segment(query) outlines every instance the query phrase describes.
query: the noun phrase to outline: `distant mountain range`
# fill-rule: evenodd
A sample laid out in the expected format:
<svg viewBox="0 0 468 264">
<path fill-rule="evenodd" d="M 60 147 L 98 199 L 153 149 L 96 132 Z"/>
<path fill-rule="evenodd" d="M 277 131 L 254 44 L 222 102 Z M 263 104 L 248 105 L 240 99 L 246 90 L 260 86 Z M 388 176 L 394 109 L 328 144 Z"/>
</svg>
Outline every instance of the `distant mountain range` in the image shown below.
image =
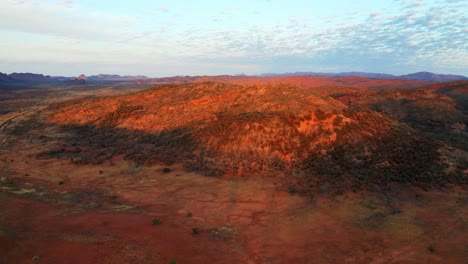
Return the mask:
<svg viewBox="0 0 468 264">
<path fill-rule="evenodd" d="M 464 76 L 460 75 L 442 74 L 433 73 L 429 72 L 420 72 L 404 75 L 395 75 L 379 73 L 355 72 L 329 73 L 307 72 L 296 72 L 292 73 L 284 73 L 280 74 L 268 73 L 260 75 L 261 76 L 269 77 L 280 76 L 314 76 L 337 77 L 352 77 L 350 76 L 359 77 L 369 78 L 376 79 L 402 79 L 415 80 L 435 82 L 445 82 L 461 80 L 468 80 L 468 78 Z"/>
<path fill-rule="evenodd" d="M 83 74 L 77 77 L 52 76 L 40 74 L 30 73 L 16 73 L 6 74 L 0 72 L 0 82 L 15 83 L 54 83 L 77 84 L 84 84 L 88 82 L 119 82 L 130 81 L 145 80 L 149 79 L 148 77 L 139 75 L 137 76 L 125 76 L 106 74 L 93 75 L 88 77 Z"/>
<path fill-rule="evenodd" d="M 168 78 L 150 78 L 140 75 L 133 76 L 125 75 L 124 76 L 113 74 L 101 74 L 89 76 L 81 75 L 77 77 L 51 76 L 47 75 L 30 73 L 16 73 L 6 74 L 0 72 L 0 83 L 53 83 L 76 84 L 80 84 L 102 82 L 114 82 L 162 80 Z M 468 80 L 468 78 L 462 75 L 440 74 L 428 72 L 420 72 L 404 75 L 395 75 L 379 73 L 355 72 L 329 73 L 309 72 L 296 72 L 292 73 L 283 73 L 279 74 L 273 73 L 267 73 L 259 75 L 260 77 L 293 76 L 313 76 L 336 77 L 359 77 L 377 79 L 402 79 L 435 82 L 445 82 L 461 80 Z"/>
</svg>

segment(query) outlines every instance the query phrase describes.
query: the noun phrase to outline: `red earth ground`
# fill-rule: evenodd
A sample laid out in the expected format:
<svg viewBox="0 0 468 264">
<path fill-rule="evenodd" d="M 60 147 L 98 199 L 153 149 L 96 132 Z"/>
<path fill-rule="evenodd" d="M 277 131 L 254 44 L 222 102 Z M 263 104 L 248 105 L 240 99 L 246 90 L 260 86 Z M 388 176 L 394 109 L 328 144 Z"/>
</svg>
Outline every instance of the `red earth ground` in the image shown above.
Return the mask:
<svg viewBox="0 0 468 264">
<path fill-rule="evenodd" d="M 34 139 L 29 145 L 18 144 L 8 153 L 2 151 L 0 158 L 2 162 L 2 179 L 0 197 L 0 263 L 170 263 L 173 259 L 177 263 L 463 263 L 467 258 L 466 241 L 466 193 L 463 189 L 423 191 L 403 185 L 393 186 L 389 196 L 376 193 L 348 193 L 335 197 L 317 195 L 314 199 L 307 199 L 277 189 L 273 178 L 251 178 L 246 180 L 213 178 L 185 171 L 177 164 L 171 166 L 171 172 L 163 173 L 160 165 L 140 167 L 117 158 L 111 164 L 97 165 L 75 165 L 69 161 L 36 159 L 32 154 L 44 147 L 40 141 Z M 154 217 L 163 221 L 158 225 L 151 224 Z M 34 256 L 40 256 L 40 260 L 33 261 Z"/>
</svg>

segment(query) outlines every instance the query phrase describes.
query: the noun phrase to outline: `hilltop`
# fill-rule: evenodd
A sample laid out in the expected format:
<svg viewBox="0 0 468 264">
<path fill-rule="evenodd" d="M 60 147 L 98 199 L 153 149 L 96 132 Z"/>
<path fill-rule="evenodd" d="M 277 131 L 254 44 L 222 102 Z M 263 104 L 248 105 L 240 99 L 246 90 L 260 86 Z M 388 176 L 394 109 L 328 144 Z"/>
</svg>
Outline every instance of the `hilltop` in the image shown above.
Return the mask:
<svg viewBox="0 0 468 264">
<path fill-rule="evenodd" d="M 199 80 L 191 83 L 162 85 L 143 91 L 122 96 L 108 97 L 70 101 L 50 106 L 51 114 L 48 121 L 65 126 L 69 129 L 77 129 L 76 138 L 59 149 L 46 154 L 50 156 L 71 158 L 80 163 L 105 162 L 114 155 L 124 154 L 126 158 L 145 164 L 182 162 L 189 169 L 216 176 L 254 177 L 258 175 L 271 176 L 280 176 L 285 185 L 293 191 L 308 193 L 324 186 L 333 189 L 351 188 L 355 190 L 377 186 L 384 186 L 392 182 L 408 182 L 421 186 L 440 186 L 450 183 L 466 183 L 466 117 L 457 101 L 438 91 L 453 84 L 422 87 L 418 89 L 368 89 L 356 87 L 311 87 L 299 85 L 304 78 L 274 80 L 261 78 L 235 78 L 227 82 Z M 464 90 L 468 86 L 465 80 L 459 83 Z"/>
</svg>

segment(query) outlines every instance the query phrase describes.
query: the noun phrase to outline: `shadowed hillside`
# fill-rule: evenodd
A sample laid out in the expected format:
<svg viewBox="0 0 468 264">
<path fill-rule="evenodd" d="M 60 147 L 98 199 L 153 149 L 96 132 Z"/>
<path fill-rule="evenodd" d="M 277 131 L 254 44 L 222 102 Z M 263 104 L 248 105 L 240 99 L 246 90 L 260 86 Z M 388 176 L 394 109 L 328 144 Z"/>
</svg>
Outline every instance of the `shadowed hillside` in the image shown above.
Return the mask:
<svg viewBox="0 0 468 264">
<path fill-rule="evenodd" d="M 40 155 L 68 158 L 80 163 L 97 163 L 109 161 L 113 155 L 123 154 L 127 158 L 143 164 L 183 162 L 187 168 L 200 171 L 208 175 L 251 177 L 260 175 L 276 176 L 293 192 L 309 193 L 318 190 L 332 190 L 372 188 L 394 182 L 406 182 L 425 187 L 450 183 L 466 183 L 466 153 L 463 147 L 457 145 L 466 135 L 466 129 L 463 124 L 465 116 L 457 107 L 457 103 L 449 97 L 429 89 L 406 90 L 402 89 L 389 89 L 375 90 L 333 87 L 312 88 L 290 84 L 235 84 L 208 81 L 176 85 L 163 85 L 139 92 L 121 96 L 86 99 L 51 105 L 49 122 L 60 124 L 75 136 L 64 138 L 62 147 Z M 462 126 L 459 137 L 449 137 L 453 126 Z M 444 129 L 439 133 L 430 129 L 438 122 L 443 122 Z M 460 155 L 448 155 L 448 148 L 459 148 Z"/>
</svg>

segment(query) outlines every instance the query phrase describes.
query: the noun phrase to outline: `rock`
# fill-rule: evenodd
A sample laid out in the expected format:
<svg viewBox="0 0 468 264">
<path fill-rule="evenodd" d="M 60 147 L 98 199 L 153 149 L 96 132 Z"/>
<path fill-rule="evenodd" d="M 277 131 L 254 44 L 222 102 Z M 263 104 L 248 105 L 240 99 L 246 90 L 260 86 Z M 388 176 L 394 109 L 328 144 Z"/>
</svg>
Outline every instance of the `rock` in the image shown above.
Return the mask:
<svg viewBox="0 0 468 264">
<path fill-rule="evenodd" d="M 182 210 L 178 210 L 177 213 L 178 214 L 184 216 L 186 216 L 188 213 L 188 211 L 181 209 Z"/>
</svg>

